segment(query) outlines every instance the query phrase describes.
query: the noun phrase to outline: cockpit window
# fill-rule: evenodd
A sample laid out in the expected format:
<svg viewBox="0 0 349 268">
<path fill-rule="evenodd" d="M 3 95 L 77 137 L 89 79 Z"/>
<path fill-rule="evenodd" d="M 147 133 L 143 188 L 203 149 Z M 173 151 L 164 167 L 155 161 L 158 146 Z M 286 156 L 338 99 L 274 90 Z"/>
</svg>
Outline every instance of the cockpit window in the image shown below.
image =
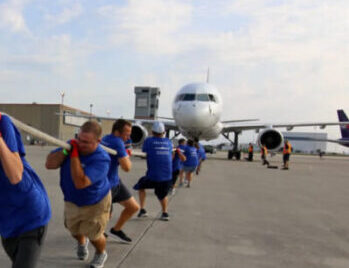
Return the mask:
<svg viewBox="0 0 349 268">
<path fill-rule="evenodd" d="M 186 101 L 194 101 L 195 99 L 195 94 L 184 94 L 183 99 L 181 100 Z"/>
<path fill-rule="evenodd" d="M 206 94 L 198 94 L 196 99 L 199 101 L 207 101 L 208 103 L 209 99 L 209 96 Z"/>
<path fill-rule="evenodd" d="M 181 94 L 177 96 L 175 101 L 177 102 L 180 101 L 196 101 L 194 100 L 205 102 L 211 101 L 209 102 L 216 102 L 217 104 L 218 100 L 217 97 L 212 94 Z"/>
</svg>

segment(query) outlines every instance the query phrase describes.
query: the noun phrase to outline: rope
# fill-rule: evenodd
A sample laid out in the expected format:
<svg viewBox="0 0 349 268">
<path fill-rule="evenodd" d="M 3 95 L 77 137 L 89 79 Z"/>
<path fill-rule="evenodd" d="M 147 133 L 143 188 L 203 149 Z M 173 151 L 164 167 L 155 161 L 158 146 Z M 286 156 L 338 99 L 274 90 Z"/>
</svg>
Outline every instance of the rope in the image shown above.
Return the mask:
<svg viewBox="0 0 349 268">
<path fill-rule="evenodd" d="M 1 114 L 4 114 L 10 117 L 10 118 L 17 128 L 25 132 L 30 134 L 35 137 L 39 139 L 47 142 L 50 144 L 52 144 L 68 150 L 72 149 L 71 148 L 71 145 L 67 143 L 49 135 L 37 129 L 30 126 L 5 113 L 1 112 Z M 101 145 L 101 146 L 104 150 L 110 154 L 115 155 L 118 153 L 114 150 L 108 147 Z"/>
</svg>

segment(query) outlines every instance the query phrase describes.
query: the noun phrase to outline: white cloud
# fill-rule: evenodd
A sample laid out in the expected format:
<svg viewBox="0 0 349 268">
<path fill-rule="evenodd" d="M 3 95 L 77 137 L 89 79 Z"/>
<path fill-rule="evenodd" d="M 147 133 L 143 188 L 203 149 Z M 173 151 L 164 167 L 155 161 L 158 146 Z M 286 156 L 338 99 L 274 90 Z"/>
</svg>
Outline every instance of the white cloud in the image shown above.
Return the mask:
<svg viewBox="0 0 349 268">
<path fill-rule="evenodd" d="M 110 37 L 114 43 L 121 44 L 131 44 L 140 52 L 155 54 L 173 54 L 177 53 L 183 48 L 175 35 L 184 30 L 184 26 L 191 21 L 192 6 L 173 0 L 129 0 L 125 7 L 107 6 L 101 7 L 99 11 L 101 15 L 105 16 L 115 21 L 113 32 Z"/>
<path fill-rule="evenodd" d="M 3 28 L 8 29 L 11 31 L 16 32 L 20 32 L 29 33 L 25 20 L 22 13 L 25 5 L 28 1 L 24 0 L 10 0 L 1 4 L 0 5 L 0 27 Z"/>
<path fill-rule="evenodd" d="M 81 4 L 79 3 L 75 3 L 69 7 L 64 8 L 60 13 L 56 14 L 47 14 L 45 15 L 45 19 L 49 22 L 55 25 L 63 24 L 67 23 L 76 18 L 80 16 L 83 12 L 83 8 Z"/>
</svg>

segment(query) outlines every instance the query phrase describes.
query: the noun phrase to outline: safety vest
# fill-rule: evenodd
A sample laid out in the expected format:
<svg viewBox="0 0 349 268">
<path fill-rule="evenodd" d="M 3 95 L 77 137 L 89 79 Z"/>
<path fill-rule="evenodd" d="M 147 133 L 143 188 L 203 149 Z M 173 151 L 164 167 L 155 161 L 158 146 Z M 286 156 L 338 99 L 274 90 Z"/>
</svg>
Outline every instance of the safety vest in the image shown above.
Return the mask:
<svg viewBox="0 0 349 268">
<path fill-rule="evenodd" d="M 288 141 L 284 146 L 283 150 L 283 154 L 291 154 L 291 150 L 292 148 L 290 143 Z"/>
<path fill-rule="evenodd" d="M 250 153 L 254 152 L 253 151 L 253 146 L 249 146 L 248 151 Z"/>
<path fill-rule="evenodd" d="M 267 155 L 268 151 L 267 152 L 267 147 L 265 146 L 264 145 L 261 149 L 261 155 Z"/>
</svg>

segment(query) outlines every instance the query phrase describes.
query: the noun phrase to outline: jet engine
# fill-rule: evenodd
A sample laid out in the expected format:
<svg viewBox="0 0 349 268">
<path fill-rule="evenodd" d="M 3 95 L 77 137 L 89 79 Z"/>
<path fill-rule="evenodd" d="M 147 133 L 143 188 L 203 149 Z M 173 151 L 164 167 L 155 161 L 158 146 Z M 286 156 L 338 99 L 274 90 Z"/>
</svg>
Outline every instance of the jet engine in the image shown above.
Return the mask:
<svg viewBox="0 0 349 268">
<path fill-rule="evenodd" d="M 145 127 L 139 124 L 135 123 L 136 124 L 132 124 L 132 130 L 131 134 L 132 144 L 136 146 L 142 144 L 144 140 L 148 135 L 148 132 Z"/>
<path fill-rule="evenodd" d="M 277 151 L 282 145 L 284 140 L 283 136 L 281 132 L 275 129 L 271 128 L 267 128 L 260 131 L 260 132 L 257 139 L 258 144 L 261 148 L 262 144 L 263 144 L 267 147 L 268 151 Z"/>
</svg>

